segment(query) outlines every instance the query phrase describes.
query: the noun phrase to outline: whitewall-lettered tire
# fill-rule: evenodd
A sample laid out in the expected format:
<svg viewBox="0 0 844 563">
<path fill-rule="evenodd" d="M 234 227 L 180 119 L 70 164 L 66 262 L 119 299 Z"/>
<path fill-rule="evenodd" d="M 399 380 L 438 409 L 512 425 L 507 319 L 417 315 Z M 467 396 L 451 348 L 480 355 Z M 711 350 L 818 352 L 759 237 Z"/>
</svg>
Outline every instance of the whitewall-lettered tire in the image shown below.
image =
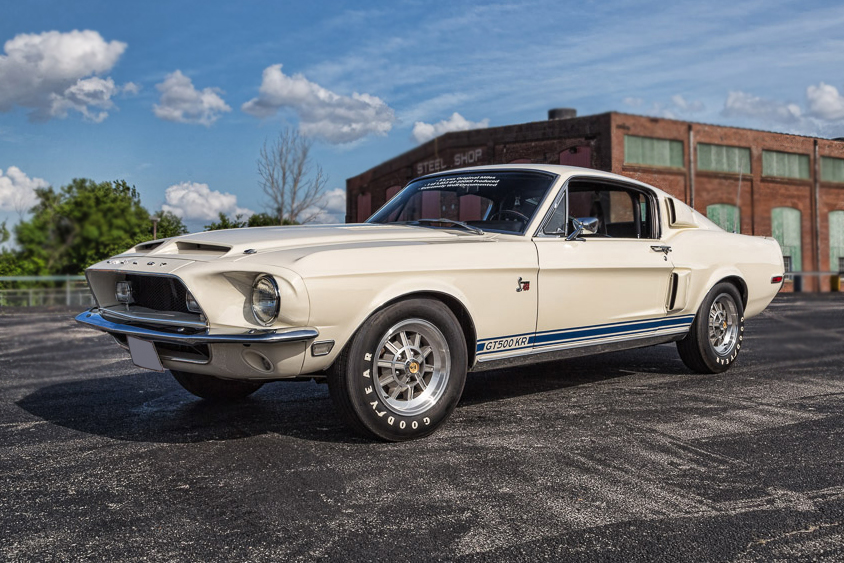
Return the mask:
<svg viewBox="0 0 844 563">
<path fill-rule="evenodd" d="M 677 342 L 677 347 L 684 364 L 695 372 L 702 373 L 720 373 L 726 371 L 736 359 L 742 347 L 744 331 L 744 311 L 741 297 L 735 286 L 729 283 L 721 282 L 708 293 L 698 311 L 689 333 L 683 340 Z"/>
<path fill-rule="evenodd" d="M 340 355 L 329 373 L 328 382 L 331 397 L 342 419 L 360 434 L 389 441 L 401 441 L 423 437 L 437 429 L 453 411 L 462 393 L 467 371 L 467 352 L 465 339 L 459 323 L 450 309 L 440 301 L 429 299 L 411 299 L 390 305 L 370 317 L 358 331 Z"/>
</svg>

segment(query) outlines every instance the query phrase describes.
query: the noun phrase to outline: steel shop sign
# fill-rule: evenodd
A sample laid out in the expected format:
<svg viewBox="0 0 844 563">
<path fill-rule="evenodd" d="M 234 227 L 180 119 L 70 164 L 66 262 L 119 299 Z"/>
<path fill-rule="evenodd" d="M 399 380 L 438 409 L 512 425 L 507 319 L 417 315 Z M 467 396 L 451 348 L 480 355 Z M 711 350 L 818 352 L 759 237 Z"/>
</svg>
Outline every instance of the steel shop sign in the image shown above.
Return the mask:
<svg viewBox="0 0 844 563">
<path fill-rule="evenodd" d="M 454 154 L 452 161 L 442 158 L 435 158 L 423 161 L 416 164 L 416 175 L 422 175 L 432 173 L 452 168 L 456 168 L 480 164 L 484 159 L 484 148 L 478 148 Z"/>
</svg>

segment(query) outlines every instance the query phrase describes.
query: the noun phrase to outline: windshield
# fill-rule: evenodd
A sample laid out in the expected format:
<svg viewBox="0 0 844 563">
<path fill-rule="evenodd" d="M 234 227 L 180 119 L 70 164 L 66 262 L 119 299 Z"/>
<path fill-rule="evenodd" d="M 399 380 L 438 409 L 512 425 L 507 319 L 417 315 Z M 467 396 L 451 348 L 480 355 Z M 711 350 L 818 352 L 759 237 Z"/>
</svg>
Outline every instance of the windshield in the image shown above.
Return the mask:
<svg viewBox="0 0 844 563">
<path fill-rule="evenodd" d="M 373 223 L 419 223 L 425 226 L 431 226 L 431 220 L 443 219 L 442 227 L 455 228 L 449 221 L 459 221 L 486 231 L 523 234 L 555 179 L 552 174 L 530 171 L 484 171 L 426 178 L 414 181 L 381 208 L 366 222 Z"/>
</svg>

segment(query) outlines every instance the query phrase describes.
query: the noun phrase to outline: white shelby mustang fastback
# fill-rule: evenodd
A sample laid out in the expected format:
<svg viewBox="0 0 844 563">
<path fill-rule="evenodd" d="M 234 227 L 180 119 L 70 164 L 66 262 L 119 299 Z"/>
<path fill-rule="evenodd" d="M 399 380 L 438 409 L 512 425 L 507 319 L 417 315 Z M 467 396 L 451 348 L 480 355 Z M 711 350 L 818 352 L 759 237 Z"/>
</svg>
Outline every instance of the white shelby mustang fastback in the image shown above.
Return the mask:
<svg viewBox="0 0 844 563">
<path fill-rule="evenodd" d="M 508 165 L 456 170 L 417 178 L 363 224 L 270 227 L 207 232 L 144 243 L 86 270 L 98 306 L 76 317 L 79 322 L 111 334 L 141 368 L 168 370 L 190 392 L 206 399 L 233 400 L 249 395 L 266 382 L 312 378 L 326 382 L 341 417 L 362 434 L 397 441 L 429 435 L 447 419 L 460 398 L 467 372 L 676 341 L 682 361 L 695 372 L 716 373 L 728 369 L 741 351 L 745 319 L 760 313 L 781 288 L 784 268 L 780 249 L 775 239 L 729 234 L 681 202 L 654 187 L 613 174 L 566 166 Z"/>
</svg>

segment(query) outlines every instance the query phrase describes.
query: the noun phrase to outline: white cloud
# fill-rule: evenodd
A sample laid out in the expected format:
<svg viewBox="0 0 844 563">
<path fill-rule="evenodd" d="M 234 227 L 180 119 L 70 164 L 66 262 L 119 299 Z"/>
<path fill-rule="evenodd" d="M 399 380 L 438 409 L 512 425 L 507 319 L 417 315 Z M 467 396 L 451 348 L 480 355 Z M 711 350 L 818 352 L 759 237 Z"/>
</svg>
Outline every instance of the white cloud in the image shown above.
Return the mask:
<svg viewBox="0 0 844 563">
<path fill-rule="evenodd" d="M 307 79 L 301 73 L 289 77 L 283 73 L 281 63 L 266 68 L 263 72 L 262 83 L 259 90 L 259 96 L 243 104 L 242 111 L 257 117 L 270 117 L 282 108 L 291 108 L 298 114 L 302 134 L 319 138 L 334 144 L 354 142 L 370 134 L 384 135 L 390 131 L 395 120 L 395 112 L 380 98 L 367 94 L 353 93 L 351 97 L 339 95 Z"/>
<path fill-rule="evenodd" d="M 654 102 L 646 106 L 646 102 L 643 98 L 627 97 L 622 100 L 623 104 L 636 110 L 635 113 L 672 119 L 677 119 L 688 114 L 699 113 L 705 109 L 705 105 L 700 100 L 688 100 L 683 96 L 679 94 L 672 95 L 669 102 Z"/>
<path fill-rule="evenodd" d="M 108 114 L 106 110 L 113 108 L 111 97 L 119 91 L 111 78 L 102 79 L 98 76 L 111 70 L 127 47 L 126 43 L 116 41 L 106 42 L 98 32 L 89 30 L 81 31 L 76 30 L 66 33 L 52 31 L 39 34 L 19 34 L 4 44 L 5 55 L 0 55 L 0 112 L 6 112 L 17 106 L 31 108 L 30 120 L 46 120 L 53 117 L 66 118 L 69 110 L 79 111 L 85 117 L 94 121 L 102 121 Z"/>
<path fill-rule="evenodd" d="M 346 191 L 340 188 L 336 188 L 325 193 L 323 199 L 322 205 L 318 207 L 311 207 L 303 211 L 301 217 L 313 217 L 310 222 L 320 224 L 344 223 L 346 211 Z"/>
<path fill-rule="evenodd" d="M 155 87 L 162 93 L 158 104 L 154 104 L 153 108 L 155 115 L 161 119 L 180 123 L 201 124 L 208 127 L 221 117 L 222 113 L 232 111 L 219 94 L 223 92 L 217 88 L 207 87 L 200 91 L 195 88 L 190 78 L 182 74 L 180 69 L 166 76 L 164 81 Z"/>
<path fill-rule="evenodd" d="M 810 85 L 807 89 L 806 95 L 808 102 L 809 112 L 814 116 L 824 120 L 833 121 L 844 119 L 844 98 L 834 86 L 822 82 L 817 86 Z"/>
<path fill-rule="evenodd" d="M 141 85 L 133 82 L 126 82 L 121 88 L 122 92 L 127 95 L 134 95 L 138 94 L 141 89 Z"/>
<path fill-rule="evenodd" d="M 237 207 L 237 195 L 211 190 L 207 184 L 191 182 L 183 182 L 168 187 L 165 192 L 165 204 L 161 206 L 163 211 L 169 211 L 184 219 L 191 220 L 217 220 L 220 213 L 231 216 L 240 214 L 247 217 L 255 213 L 249 209 Z"/>
<path fill-rule="evenodd" d="M 35 193 L 35 188 L 45 188 L 49 186 L 48 182 L 40 178 L 31 178 L 14 165 L 7 169 L 5 175 L 0 169 L 0 211 L 14 211 L 21 214 L 31 208 L 37 201 Z"/>
<path fill-rule="evenodd" d="M 74 110 L 79 112 L 86 118 L 97 123 L 102 122 L 108 115 L 107 110 L 113 108 L 115 104 L 110 100 L 120 89 L 116 86 L 111 78 L 104 79 L 97 77 L 93 77 L 86 79 L 80 80 L 66 90 L 62 96 L 51 94 L 50 98 L 51 102 L 50 115 L 61 118 L 66 118 L 69 110 Z M 89 109 L 93 107 L 101 110 L 93 112 Z"/>
<path fill-rule="evenodd" d="M 785 103 L 760 97 L 740 91 L 730 91 L 721 114 L 727 117 L 747 117 L 786 124 L 796 124 L 801 120 L 802 112 L 799 106 L 792 103 Z"/>
<path fill-rule="evenodd" d="M 449 119 L 433 124 L 417 121 L 414 125 L 412 133 L 416 141 L 421 144 L 445 133 L 456 131 L 464 131 L 473 129 L 488 128 L 490 119 L 486 118 L 478 122 L 473 122 L 466 119 L 455 111 Z"/>
<path fill-rule="evenodd" d="M 681 111 L 689 113 L 696 113 L 701 111 L 706 108 L 700 100 L 692 100 L 688 101 L 681 95 L 678 94 L 671 97 L 672 104 Z"/>
</svg>

